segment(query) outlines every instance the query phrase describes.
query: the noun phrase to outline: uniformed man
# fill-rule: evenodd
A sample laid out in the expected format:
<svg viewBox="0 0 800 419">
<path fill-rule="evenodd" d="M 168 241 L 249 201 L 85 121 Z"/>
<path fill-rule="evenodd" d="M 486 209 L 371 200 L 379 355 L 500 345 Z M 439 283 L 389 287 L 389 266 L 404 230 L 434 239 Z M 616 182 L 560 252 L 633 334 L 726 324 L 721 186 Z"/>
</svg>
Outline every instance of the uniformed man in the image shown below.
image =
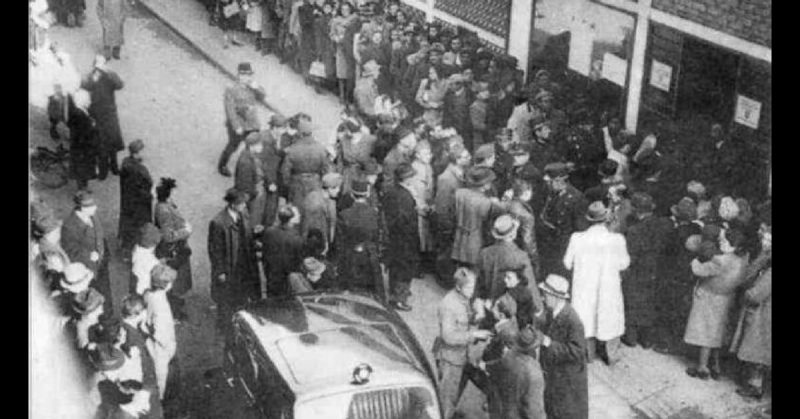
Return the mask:
<svg viewBox="0 0 800 419">
<path fill-rule="evenodd" d="M 540 216 L 541 222 L 536 224 L 539 230 L 537 240 L 539 246 L 544 274 L 555 273 L 564 276 L 569 276 L 561 261 L 572 233 L 583 230 L 586 226 L 584 215 L 588 205 L 582 193 L 568 182 L 568 171 L 566 163 L 551 163 L 545 166 L 545 181 L 550 189 L 550 193 Z"/>
<path fill-rule="evenodd" d="M 321 178 L 329 171 L 330 161 L 326 149 L 313 138 L 312 133 L 311 116 L 301 113 L 294 117 L 297 129 L 297 136 L 292 145 L 286 149 L 281 169 L 281 174 L 283 181 L 288 183 L 288 200 L 297 207 L 302 207 L 304 199 L 308 193 L 322 187 Z"/>
<path fill-rule="evenodd" d="M 223 176 L 230 177 L 231 173 L 227 167 L 229 158 L 235 151 L 248 134 L 259 130 L 259 124 L 256 114 L 256 102 L 264 99 L 265 95 L 264 89 L 256 83 L 253 77 L 253 71 L 250 63 L 244 62 L 237 66 L 238 80 L 236 85 L 226 88 L 224 95 L 224 100 L 226 116 L 226 126 L 228 134 L 228 142 L 220 157 L 218 164 L 218 170 Z"/>
<path fill-rule="evenodd" d="M 336 242 L 339 265 L 342 270 L 342 277 L 348 281 L 346 287 L 350 290 L 360 290 L 377 293 L 380 289 L 377 285 L 382 277 L 379 243 L 382 235 L 379 210 L 368 201 L 371 194 L 370 185 L 366 180 L 355 180 L 352 184 L 350 193 L 354 200 L 353 204 L 339 213 L 337 224 L 338 238 Z"/>
</svg>

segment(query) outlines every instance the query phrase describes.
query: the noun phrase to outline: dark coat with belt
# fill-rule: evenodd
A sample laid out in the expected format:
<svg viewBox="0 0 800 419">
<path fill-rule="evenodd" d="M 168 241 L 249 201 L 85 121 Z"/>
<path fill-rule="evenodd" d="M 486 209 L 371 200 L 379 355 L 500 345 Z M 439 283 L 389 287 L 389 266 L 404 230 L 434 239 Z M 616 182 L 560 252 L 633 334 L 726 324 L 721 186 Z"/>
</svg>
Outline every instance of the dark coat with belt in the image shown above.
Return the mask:
<svg viewBox="0 0 800 419">
<path fill-rule="evenodd" d="M 387 225 L 388 241 L 387 255 L 390 268 L 399 269 L 403 272 L 397 272 L 398 276 L 410 279 L 417 274 L 420 246 L 419 237 L 418 216 L 416 208 L 416 203 L 411 193 L 404 186 L 394 185 L 385 190 L 382 205 Z"/>
<path fill-rule="evenodd" d="M 296 229 L 283 226 L 274 226 L 265 230 L 262 241 L 264 262 L 267 279 L 267 292 L 270 297 L 275 296 L 287 295 L 289 293 L 288 274 L 297 271 L 302 261 L 303 240 Z"/>
<path fill-rule="evenodd" d="M 253 245 L 252 229 L 247 214 L 242 213 L 238 214 L 238 221 L 234 221 L 226 207 L 216 215 L 209 225 L 208 240 L 208 249 L 211 266 L 211 294 L 214 301 L 235 305 L 240 303 L 244 303 L 249 296 L 257 297 L 259 282 Z M 220 282 L 218 278 L 222 274 L 226 274 L 226 282 Z"/>
<path fill-rule="evenodd" d="M 511 350 L 504 355 L 493 369 L 490 379 L 499 397 L 500 412 L 498 416 L 489 415 L 493 419 L 542 419 L 546 418 L 544 400 L 545 382 L 542 370 L 537 361 L 533 358 L 516 350 Z"/>
<path fill-rule="evenodd" d="M 297 207 L 301 206 L 306 195 L 313 190 L 322 188 L 321 179 L 329 170 L 330 163 L 327 152 L 323 146 L 316 142 L 310 135 L 301 138 L 285 150 L 285 155 L 281 168 L 282 179 L 288 183 L 289 193 L 289 201 Z"/>
<path fill-rule="evenodd" d="M 672 227 L 672 223 L 668 218 L 651 215 L 628 227 L 626 235 L 626 241 L 631 262 L 628 270 L 624 271 L 622 285 L 624 300 L 626 325 L 635 326 L 653 326 L 657 319 L 656 293 L 659 281 L 658 274 L 659 266 L 664 263 L 665 250 Z"/>
<path fill-rule="evenodd" d="M 117 152 L 124 149 L 124 143 L 119 123 L 115 98 L 115 92 L 123 88 L 124 84 L 118 75 L 114 71 L 94 69 L 92 73 L 83 81 L 82 87 L 90 93 L 91 103 L 89 107 L 89 113 L 96 121 L 101 140 L 100 144 L 103 150 L 110 152 Z M 100 76 L 96 82 L 93 78 L 93 73 L 99 72 Z"/>
<path fill-rule="evenodd" d="M 548 347 L 541 346 L 540 359 L 545 376 L 545 408 L 548 418 L 567 419 L 588 419 L 588 381 L 586 359 L 586 344 L 583 325 L 575 310 L 567 303 L 555 318 L 551 319 L 545 327 L 543 332 L 552 340 Z"/>
<path fill-rule="evenodd" d="M 153 197 L 151 192 L 153 185 L 153 181 L 148 169 L 142 164 L 141 160 L 129 156 L 123 160 L 120 171 L 120 202 L 119 235 L 122 241 L 122 247 L 129 250 L 138 238 L 138 231 L 145 224 L 153 221 Z"/>
<path fill-rule="evenodd" d="M 79 181 L 87 181 L 97 177 L 98 156 L 97 155 L 100 139 L 96 121 L 85 111 L 77 108 L 70 96 L 68 104 L 68 112 L 69 118 L 67 123 L 70 133 L 70 167 L 72 176 Z"/>
</svg>

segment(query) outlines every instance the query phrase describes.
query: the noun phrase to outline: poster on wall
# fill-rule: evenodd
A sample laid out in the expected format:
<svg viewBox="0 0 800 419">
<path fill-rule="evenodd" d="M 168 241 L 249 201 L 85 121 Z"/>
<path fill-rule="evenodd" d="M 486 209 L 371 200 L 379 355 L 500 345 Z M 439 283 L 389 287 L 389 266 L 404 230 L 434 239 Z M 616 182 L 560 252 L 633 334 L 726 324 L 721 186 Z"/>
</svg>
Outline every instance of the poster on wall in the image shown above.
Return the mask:
<svg viewBox="0 0 800 419">
<path fill-rule="evenodd" d="M 738 95 L 734 121 L 735 122 L 753 129 L 757 129 L 759 122 L 762 103 L 741 95 Z"/>
<path fill-rule="evenodd" d="M 591 67 L 591 57 L 594 41 L 594 37 L 590 27 L 583 25 L 576 25 L 571 34 L 569 50 L 569 58 L 568 65 L 569 69 L 573 70 L 585 76 L 589 75 Z"/>
<path fill-rule="evenodd" d="M 603 78 L 607 79 L 620 86 L 624 87 L 625 85 L 627 73 L 627 61 L 613 54 L 607 52 L 604 55 L 602 73 Z"/>
<path fill-rule="evenodd" d="M 672 67 L 664 63 L 658 61 L 654 59 L 652 62 L 650 80 L 650 84 L 655 87 L 666 92 L 669 92 L 671 81 L 672 71 Z"/>
</svg>

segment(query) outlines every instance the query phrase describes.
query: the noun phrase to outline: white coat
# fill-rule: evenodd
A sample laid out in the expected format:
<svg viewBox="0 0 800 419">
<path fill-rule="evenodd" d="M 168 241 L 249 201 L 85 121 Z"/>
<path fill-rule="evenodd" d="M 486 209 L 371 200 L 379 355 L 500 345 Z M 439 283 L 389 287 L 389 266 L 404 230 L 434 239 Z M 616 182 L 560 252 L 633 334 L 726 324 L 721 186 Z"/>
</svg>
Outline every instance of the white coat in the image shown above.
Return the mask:
<svg viewBox="0 0 800 419">
<path fill-rule="evenodd" d="M 165 291 L 147 291 L 144 296 L 147 307 L 148 314 L 146 322 L 152 331 L 152 336 L 146 342 L 147 347 L 154 361 L 156 376 L 159 388 L 160 396 L 163 399 L 166 388 L 169 363 L 176 353 L 177 346 L 174 319 L 167 298 Z"/>
<path fill-rule="evenodd" d="M 605 224 L 596 224 L 585 231 L 572 234 L 563 261 L 566 268 L 573 271 L 571 297 L 571 303 L 584 325 L 586 337 L 605 341 L 620 337 L 624 332 L 625 328 L 624 307 L 620 273 L 629 266 L 630 258 L 627 252 L 626 241 L 622 234 L 609 232 Z"/>
</svg>

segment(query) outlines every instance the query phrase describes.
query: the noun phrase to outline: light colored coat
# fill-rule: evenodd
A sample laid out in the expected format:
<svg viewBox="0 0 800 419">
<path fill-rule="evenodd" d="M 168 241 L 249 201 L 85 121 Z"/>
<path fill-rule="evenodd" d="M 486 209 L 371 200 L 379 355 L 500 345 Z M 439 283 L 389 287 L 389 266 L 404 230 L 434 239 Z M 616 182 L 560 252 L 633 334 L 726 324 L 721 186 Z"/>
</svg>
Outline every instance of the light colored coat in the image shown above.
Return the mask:
<svg viewBox="0 0 800 419">
<path fill-rule="evenodd" d="M 161 398 L 163 399 L 166 385 L 169 361 L 176 355 L 177 344 L 174 319 L 167 298 L 166 292 L 162 291 L 151 291 L 144 294 L 144 298 L 147 308 L 147 317 L 146 321 L 152 332 L 151 338 L 147 342 L 147 347 L 154 361 L 156 374 Z"/>
<path fill-rule="evenodd" d="M 625 328 L 624 307 L 620 272 L 629 267 L 630 259 L 627 251 L 625 238 L 621 234 L 610 232 L 604 224 L 596 224 L 585 231 L 574 233 L 571 237 L 563 261 L 566 268 L 573 271 L 571 297 L 571 303 L 584 325 L 586 337 L 605 341 L 620 337 L 624 332 Z"/>
<path fill-rule="evenodd" d="M 746 304 L 741 313 L 731 349 L 740 360 L 763 365 L 771 366 L 772 341 L 771 336 L 772 294 L 771 284 L 772 268 L 770 267 L 760 273 L 755 282 L 744 294 Z"/>
<path fill-rule="evenodd" d="M 100 23 L 103 29 L 103 45 L 109 47 L 115 47 L 123 45 L 124 41 L 124 32 L 123 28 L 124 22 L 128 14 L 130 14 L 132 7 L 128 0 L 98 0 L 96 9 Z"/>
<path fill-rule="evenodd" d="M 506 212 L 510 204 L 493 200 L 485 194 L 476 189 L 464 188 L 457 190 L 455 196 L 455 205 L 456 227 L 452 256 L 453 260 L 474 265 L 480 262 L 479 254 L 484 245 L 484 236 L 493 216 Z"/>
</svg>

